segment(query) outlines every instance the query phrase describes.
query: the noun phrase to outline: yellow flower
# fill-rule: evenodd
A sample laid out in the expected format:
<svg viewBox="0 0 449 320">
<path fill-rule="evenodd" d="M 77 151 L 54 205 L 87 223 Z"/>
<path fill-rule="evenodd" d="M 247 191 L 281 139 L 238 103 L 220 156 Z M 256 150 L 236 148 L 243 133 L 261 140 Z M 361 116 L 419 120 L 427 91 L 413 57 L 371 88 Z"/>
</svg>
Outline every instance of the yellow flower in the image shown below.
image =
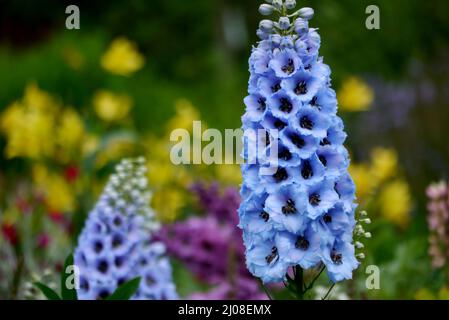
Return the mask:
<svg viewBox="0 0 449 320">
<path fill-rule="evenodd" d="M 107 164 L 111 161 L 117 160 L 126 157 L 130 156 L 134 153 L 136 144 L 130 136 L 125 135 L 123 136 L 118 136 L 110 138 L 107 142 L 104 147 L 97 156 L 95 164 L 97 168 L 101 168 Z"/>
<path fill-rule="evenodd" d="M 24 98 L 19 102 L 15 102 L 7 108 L 0 118 L 0 128 L 5 134 L 7 138 L 7 145 L 5 151 L 7 158 L 20 157 L 26 157 L 34 159 L 38 159 L 44 157 L 48 157 L 53 155 L 55 143 L 54 138 L 55 120 L 58 108 L 51 96 L 38 88 L 34 83 L 26 87 Z"/>
<path fill-rule="evenodd" d="M 179 215 L 180 209 L 184 207 L 186 201 L 184 193 L 181 190 L 175 189 L 171 187 L 167 187 L 154 193 L 151 204 L 155 211 L 157 216 L 161 221 L 166 222 L 171 222 L 175 220 Z"/>
<path fill-rule="evenodd" d="M 449 300 L 449 288 L 445 286 L 441 288 L 438 293 L 438 298 L 441 300 Z"/>
<path fill-rule="evenodd" d="M 423 289 L 419 289 L 415 294 L 415 300 L 435 300 L 436 297 L 435 296 L 431 291 L 425 288 L 421 288 Z"/>
<path fill-rule="evenodd" d="M 136 45 L 125 38 L 119 38 L 114 40 L 111 44 L 109 48 L 104 54 L 101 59 L 101 64 L 103 68 L 112 73 L 124 76 L 128 76 L 141 69 L 145 62 L 144 58 L 138 51 Z"/>
<path fill-rule="evenodd" d="M 375 186 L 373 183 L 372 177 L 370 174 L 369 166 L 366 164 L 357 164 L 351 163 L 349 168 L 349 172 L 354 181 L 356 188 L 356 194 L 359 201 L 363 202 L 371 195 L 372 191 Z"/>
<path fill-rule="evenodd" d="M 398 168 L 398 156 L 394 149 L 378 148 L 372 149 L 371 158 L 372 163 L 371 167 L 371 171 L 373 175 L 378 181 L 379 184 L 385 181 L 396 173 Z"/>
<path fill-rule="evenodd" d="M 33 168 L 33 179 L 37 188 L 45 195 L 45 202 L 49 211 L 52 212 L 59 212 L 61 213 L 74 211 L 75 205 L 75 200 L 74 191 L 65 178 L 61 175 L 48 171 L 47 168 L 42 165 L 35 165 Z"/>
<path fill-rule="evenodd" d="M 67 108 L 62 112 L 59 125 L 57 129 L 56 136 L 57 141 L 60 151 L 59 158 L 64 162 L 68 161 L 74 156 L 78 156 L 81 148 L 82 141 L 84 141 L 84 137 L 85 133 L 84 126 L 82 120 L 76 111 L 71 108 Z"/>
<path fill-rule="evenodd" d="M 132 107 L 132 100 L 128 95 L 123 95 L 115 94 L 109 91 L 104 90 L 100 90 L 95 93 L 93 100 L 93 103 L 95 111 L 100 118 L 105 121 L 110 122 L 118 121 L 124 119 L 129 113 Z"/>
<path fill-rule="evenodd" d="M 85 138 L 82 145 L 82 153 L 84 157 L 85 157 L 92 154 L 98 150 L 100 144 L 100 140 L 98 136 L 92 134 L 88 134 Z"/>
<path fill-rule="evenodd" d="M 231 165 L 232 164 L 224 164 L 220 165 L 217 165 L 215 169 L 218 180 L 225 184 L 225 185 L 238 186 L 242 183 L 242 176 L 240 168 L 240 166 L 235 164 Z"/>
<path fill-rule="evenodd" d="M 409 219 L 409 215 L 411 208 L 411 198 L 408 184 L 403 180 L 397 179 L 387 184 L 381 189 L 380 194 L 378 199 L 380 211 L 383 217 L 384 217 L 389 221 L 399 226 L 404 227 L 408 225 Z"/>
<path fill-rule="evenodd" d="M 182 166 L 176 166 L 172 164 L 168 161 L 158 161 L 150 160 L 148 163 L 148 177 L 150 185 L 154 188 L 158 188 L 166 185 L 173 184 L 181 186 L 188 186 L 192 182 L 190 177 L 186 169 Z"/>
<path fill-rule="evenodd" d="M 374 98 L 374 93 L 372 89 L 364 82 L 359 78 L 355 77 L 351 77 L 344 82 L 342 87 L 338 92 L 338 99 L 340 107 L 340 110 L 349 112 L 364 111 L 368 110 Z"/>
<path fill-rule="evenodd" d="M 171 119 L 169 121 L 166 128 L 168 134 L 170 134 L 173 130 L 178 129 L 184 129 L 190 132 L 192 132 L 193 121 L 197 121 L 201 120 L 200 115 L 197 109 L 193 106 L 191 102 L 185 99 L 179 99 L 175 104 L 176 115 Z M 202 129 L 205 129 L 203 122 L 202 124 Z"/>
<path fill-rule="evenodd" d="M 25 92 L 23 101 L 24 105 L 34 108 L 40 111 L 54 111 L 58 104 L 54 98 L 48 93 L 42 90 L 38 87 L 36 83 L 32 82 L 33 83 L 28 84 L 26 88 L 25 87 Z"/>
</svg>

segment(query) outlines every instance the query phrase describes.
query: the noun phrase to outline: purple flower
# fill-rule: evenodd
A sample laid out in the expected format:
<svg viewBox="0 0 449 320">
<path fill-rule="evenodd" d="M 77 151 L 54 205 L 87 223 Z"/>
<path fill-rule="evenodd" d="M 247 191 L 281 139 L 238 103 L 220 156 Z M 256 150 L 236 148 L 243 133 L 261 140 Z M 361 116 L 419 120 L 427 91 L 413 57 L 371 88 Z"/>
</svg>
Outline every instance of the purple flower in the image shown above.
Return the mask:
<svg viewBox="0 0 449 320">
<path fill-rule="evenodd" d="M 198 199 L 198 206 L 208 215 L 204 217 L 192 217 L 184 221 L 175 223 L 164 227 L 158 236 L 166 245 L 169 253 L 180 261 L 200 280 L 213 286 L 211 290 L 204 293 L 195 293 L 188 298 L 192 299 L 258 299 L 262 298 L 258 284 L 251 276 L 244 265 L 244 249 L 241 230 L 236 227 L 238 217 L 237 210 L 240 200 L 239 192 L 234 188 L 221 189 L 218 183 L 207 184 L 203 183 L 196 183 L 190 188 Z M 258 204 L 263 203 L 265 199 L 256 199 L 253 203 L 254 207 L 248 207 L 248 214 L 242 223 L 250 224 L 254 230 L 263 229 L 270 225 L 264 225 L 266 217 L 260 215 Z M 233 270 L 229 270 L 230 265 L 234 266 Z M 254 212 L 253 217 L 250 211 Z"/>
</svg>

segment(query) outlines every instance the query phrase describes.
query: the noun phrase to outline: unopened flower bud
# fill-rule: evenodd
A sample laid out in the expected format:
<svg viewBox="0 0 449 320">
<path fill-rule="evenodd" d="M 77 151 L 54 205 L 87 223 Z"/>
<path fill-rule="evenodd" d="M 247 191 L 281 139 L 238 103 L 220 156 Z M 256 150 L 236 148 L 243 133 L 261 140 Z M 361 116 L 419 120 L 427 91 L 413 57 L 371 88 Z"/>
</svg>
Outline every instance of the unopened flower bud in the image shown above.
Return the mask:
<svg viewBox="0 0 449 320">
<path fill-rule="evenodd" d="M 271 14 L 272 14 L 275 8 L 271 5 L 267 4 L 262 4 L 261 6 L 260 4 L 259 10 L 260 14 L 265 15 L 263 16 L 267 16 Z"/>
<path fill-rule="evenodd" d="M 282 30 L 287 30 L 290 26 L 290 21 L 288 17 L 281 17 L 279 20 L 279 28 Z"/>
<path fill-rule="evenodd" d="M 314 15 L 314 11 L 313 9 L 308 7 L 305 7 L 298 10 L 298 16 L 306 20 L 308 20 L 312 19 Z"/>
<path fill-rule="evenodd" d="M 274 25 L 273 21 L 265 19 L 266 20 L 262 20 L 259 24 L 259 28 L 264 32 L 269 33 L 273 30 Z"/>
<path fill-rule="evenodd" d="M 366 232 L 364 235 L 364 237 L 368 238 L 372 238 L 370 237 L 372 236 L 370 232 Z"/>
<path fill-rule="evenodd" d="M 278 34 L 272 34 L 270 37 L 270 39 L 274 47 L 276 47 L 280 46 L 282 39 L 282 37 Z"/>
<path fill-rule="evenodd" d="M 272 3 L 275 8 L 280 9 L 281 9 L 283 4 L 282 0 L 273 0 Z"/>
<path fill-rule="evenodd" d="M 358 249 L 364 248 L 364 247 L 363 243 L 362 243 L 358 241 L 356 242 L 355 243 L 355 247 Z"/>
<path fill-rule="evenodd" d="M 286 37 L 282 38 L 280 46 L 282 47 L 280 48 L 293 48 L 294 46 L 294 42 L 292 38 L 290 37 Z"/>
<path fill-rule="evenodd" d="M 361 253 L 360 253 L 355 256 L 360 259 L 365 259 L 365 254 Z"/>
<path fill-rule="evenodd" d="M 260 29 L 258 29 L 256 33 L 258 37 L 262 40 L 264 40 L 268 39 L 269 35 L 269 34 Z"/>
<path fill-rule="evenodd" d="M 286 0 L 285 3 L 286 8 L 290 10 L 295 8 L 296 6 L 296 1 L 294 0 Z"/>
<path fill-rule="evenodd" d="M 295 29 L 295 30 L 299 36 L 301 36 L 307 33 L 308 29 L 308 21 L 304 19 L 300 18 L 299 18 L 295 20 L 295 25 L 294 23 Z"/>
</svg>

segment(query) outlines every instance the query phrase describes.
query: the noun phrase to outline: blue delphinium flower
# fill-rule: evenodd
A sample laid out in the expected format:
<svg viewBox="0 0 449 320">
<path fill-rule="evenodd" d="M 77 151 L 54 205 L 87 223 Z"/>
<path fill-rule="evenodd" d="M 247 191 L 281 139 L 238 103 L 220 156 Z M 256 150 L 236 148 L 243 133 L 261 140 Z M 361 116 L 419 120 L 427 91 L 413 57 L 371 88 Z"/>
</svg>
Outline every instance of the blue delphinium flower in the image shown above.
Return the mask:
<svg viewBox="0 0 449 320">
<path fill-rule="evenodd" d="M 263 34 L 262 41 L 254 48 L 249 60 L 250 68 L 249 95 L 245 100 L 247 109 L 242 121 L 244 130 L 262 129 L 266 136 L 247 139 L 247 144 L 262 142 L 263 151 L 257 154 L 257 161 L 242 165 L 243 182 L 241 191 L 242 201 L 239 211 L 240 224 L 246 248 L 246 260 L 248 269 L 265 283 L 286 281 L 288 268 L 297 267 L 308 269 L 322 264 L 326 266 L 330 278 L 334 282 L 352 278 L 352 272 L 359 264 L 355 256 L 352 236 L 355 225 L 355 186 L 348 173 L 349 155 L 343 144 L 346 138 L 342 121 L 337 115 L 337 101 L 335 92 L 331 87 L 330 70 L 318 53 L 321 41 L 316 29 L 309 28 L 309 21 L 314 11 L 307 7 L 288 15 L 294 3 L 279 2 L 278 7 L 274 6 L 270 11 L 282 13 L 279 22 L 263 21 L 259 34 Z M 250 151 L 243 151 L 244 160 L 250 160 Z M 268 156 L 277 151 L 276 163 Z M 288 18 L 296 19 L 293 24 Z"/>
<path fill-rule="evenodd" d="M 79 272 L 79 289 L 77 290 L 79 299 L 103 299 L 110 295 L 123 283 L 137 277 L 141 277 L 140 285 L 132 299 L 177 299 L 176 290 L 172 280 L 170 263 L 165 256 L 165 248 L 162 243 L 152 241 L 152 234 L 159 226 L 154 220 L 154 214 L 148 205 L 150 196 L 147 190 L 146 170 L 143 157 L 135 160 L 123 160 L 116 168 L 116 173 L 111 176 L 98 202 L 87 218 L 84 228 L 78 240 L 78 245 L 74 254 L 74 260 Z"/>
</svg>

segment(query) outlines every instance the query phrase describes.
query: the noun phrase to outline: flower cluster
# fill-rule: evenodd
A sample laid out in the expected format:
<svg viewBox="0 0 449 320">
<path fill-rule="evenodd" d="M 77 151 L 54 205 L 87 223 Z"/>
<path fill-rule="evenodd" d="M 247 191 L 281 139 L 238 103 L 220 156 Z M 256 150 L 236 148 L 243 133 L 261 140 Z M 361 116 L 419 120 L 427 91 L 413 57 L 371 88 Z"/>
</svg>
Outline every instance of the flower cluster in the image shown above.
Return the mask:
<svg viewBox="0 0 449 320">
<path fill-rule="evenodd" d="M 347 171 L 349 163 L 348 153 L 343 144 L 346 138 L 342 121 L 337 115 L 337 95 L 330 85 L 330 69 L 319 56 L 320 38 L 317 30 L 308 26 L 313 10 L 309 8 L 303 8 L 288 16 L 288 9 L 294 8 L 293 1 L 274 1 L 271 5 L 262 5 L 260 11 L 266 15 L 272 12 L 278 12 L 282 15 L 278 22 L 263 20 L 258 31 L 261 40 L 253 50 L 249 62 L 250 67 L 249 94 L 245 99 L 246 113 L 242 118 L 243 130 L 264 130 L 262 149 L 258 144 L 257 164 L 246 163 L 242 166 L 243 182 L 241 193 L 243 201 L 239 209 L 240 226 L 243 230 L 246 249 L 247 266 L 251 273 L 266 283 L 284 281 L 289 267 L 298 266 L 306 270 L 323 262 L 333 282 L 352 278 L 352 272 L 359 264 L 356 258 L 352 237 L 355 224 L 355 186 Z M 271 152 L 277 152 L 275 164 Z M 297 17 L 293 24 L 289 21 L 291 17 Z M 245 161 L 250 156 L 244 152 Z M 269 175 L 267 168 L 273 169 Z"/>
<path fill-rule="evenodd" d="M 202 183 L 195 183 L 191 188 L 198 201 L 199 207 L 206 212 L 207 217 L 192 217 L 184 221 L 170 225 L 162 229 L 157 236 L 166 243 L 168 252 L 178 259 L 201 281 L 213 286 L 211 290 L 204 293 L 195 293 L 188 298 L 193 299 L 261 299 L 265 296 L 260 292 L 258 283 L 251 276 L 246 269 L 244 263 L 244 249 L 241 237 L 241 231 L 235 227 L 236 223 L 235 219 L 240 200 L 237 189 L 229 188 L 221 192 L 220 187 L 217 183 L 206 185 Z M 233 266 L 230 270 L 229 266 Z"/>
<path fill-rule="evenodd" d="M 432 266 L 435 268 L 441 268 L 446 264 L 449 258 L 449 191 L 448 184 L 443 181 L 443 182 L 432 184 L 427 188 L 427 195 L 429 199 L 428 207 L 428 224 L 430 232 L 429 241 L 430 242 L 429 253 L 432 259 Z"/>
<path fill-rule="evenodd" d="M 100 199 L 88 218 L 79 239 L 77 248 L 74 256 L 75 264 L 79 269 L 79 284 L 78 295 L 80 299 L 101 299 L 107 297 L 120 285 L 136 277 L 141 277 L 141 284 L 132 299 L 177 299 L 176 290 L 171 278 L 171 267 L 168 259 L 164 257 L 165 247 L 162 243 L 152 241 L 152 235 L 158 227 L 153 218 L 154 214 L 148 205 L 150 196 L 147 187 L 145 163 L 143 157 L 135 160 L 123 160 L 116 168 L 116 173 L 111 176 Z"/>
</svg>

